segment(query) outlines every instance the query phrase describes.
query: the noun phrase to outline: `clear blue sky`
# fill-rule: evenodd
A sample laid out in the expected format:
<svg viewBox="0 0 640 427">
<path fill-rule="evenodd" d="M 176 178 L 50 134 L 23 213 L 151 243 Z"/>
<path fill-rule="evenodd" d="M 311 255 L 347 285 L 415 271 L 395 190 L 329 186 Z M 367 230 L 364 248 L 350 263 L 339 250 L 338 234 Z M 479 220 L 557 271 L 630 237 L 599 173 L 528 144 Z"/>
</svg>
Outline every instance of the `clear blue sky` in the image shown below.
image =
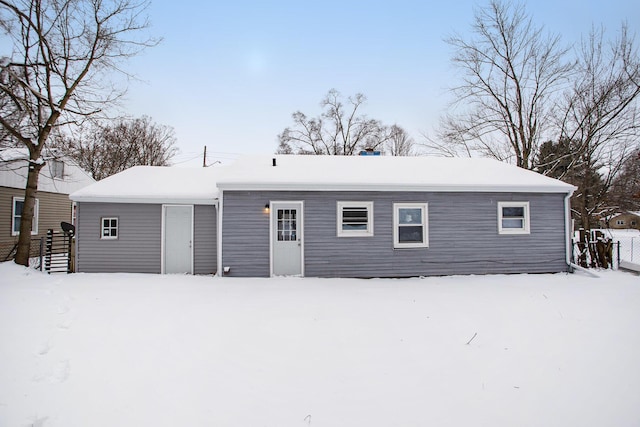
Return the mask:
<svg viewBox="0 0 640 427">
<path fill-rule="evenodd" d="M 187 165 L 201 165 L 203 146 L 207 146 L 209 164 L 217 160 L 225 162 L 243 153 L 273 153 L 277 147 L 277 134 L 292 123 L 290 114 L 299 109 L 312 117 L 320 114 L 319 102 L 329 89 L 335 88 L 345 95 L 364 93 L 369 99 L 362 112 L 387 124 L 398 123 L 419 141 L 421 132 L 432 133 L 449 100 L 447 89 L 456 82 L 449 60 L 451 52 L 443 39 L 454 32 L 464 34 L 470 27 L 474 8 L 488 2 L 461 0 L 452 2 L 408 1 L 306 1 L 165 1 L 155 0 L 150 7 L 151 33 L 164 39 L 161 44 L 131 61 L 127 67 L 143 81 L 131 83 L 123 109 L 132 116 L 149 115 L 157 122 L 175 127 L 181 153 L 175 160 Z M 640 34 L 640 2 L 636 0 L 582 1 L 575 0 L 529 1 L 527 9 L 537 23 L 562 36 L 566 43 L 575 42 L 594 25 L 604 25 L 612 38 L 624 19 L 632 31 Z"/>
</svg>

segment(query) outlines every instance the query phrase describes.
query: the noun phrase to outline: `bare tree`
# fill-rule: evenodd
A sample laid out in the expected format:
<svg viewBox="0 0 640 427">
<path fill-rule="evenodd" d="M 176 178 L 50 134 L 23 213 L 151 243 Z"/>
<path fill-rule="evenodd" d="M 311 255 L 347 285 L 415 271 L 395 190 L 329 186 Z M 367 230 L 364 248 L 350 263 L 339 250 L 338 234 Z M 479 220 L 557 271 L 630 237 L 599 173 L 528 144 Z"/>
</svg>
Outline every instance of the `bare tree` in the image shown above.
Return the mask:
<svg viewBox="0 0 640 427">
<path fill-rule="evenodd" d="M 560 37 L 544 35 L 542 27 L 535 26 L 522 5 L 492 0 L 487 7 L 476 12 L 472 37 L 453 36 L 447 41 L 456 49 L 452 61 L 463 73 L 463 82 L 452 90 L 457 98 L 454 107 L 460 108 L 443 118 L 438 141 L 428 140 L 427 147 L 449 155 L 473 155 L 477 153 L 515 162 L 520 167 L 537 170 L 571 182 L 578 187 L 573 199 L 574 213 L 582 226 L 588 228 L 596 215 L 606 209 L 606 194 L 629 152 L 637 147 L 639 119 L 637 101 L 640 91 L 640 64 L 637 51 L 625 25 L 618 39 L 610 43 L 605 43 L 603 30 L 593 30 L 575 50 L 576 56 L 569 60 L 568 50 L 560 45 Z M 546 148 L 547 153 L 540 153 L 541 141 L 553 141 Z"/>
<path fill-rule="evenodd" d="M 389 136 L 384 145 L 384 149 L 385 153 L 395 156 L 411 156 L 415 154 L 415 142 L 411 136 L 407 133 L 405 129 L 395 124 L 388 128 Z"/>
<path fill-rule="evenodd" d="M 65 138 L 60 148 L 67 152 L 82 168 L 91 173 L 94 179 L 100 180 L 136 165 L 161 166 L 167 166 L 177 152 L 174 128 L 155 123 L 149 116 L 134 119 L 121 119 L 115 122 L 107 122 L 103 124 L 94 124 L 77 136 L 70 138 Z"/>
<path fill-rule="evenodd" d="M 291 128 L 287 128 L 278 136 L 279 142 L 278 154 L 290 154 L 294 153 L 303 154 L 348 155 L 356 154 L 360 149 L 368 148 L 375 149 L 381 147 L 390 137 L 388 130 L 379 120 L 370 119 L 365 115 L 359 114 L 360 109 L 366 101 L 366 97 L 360 94 L 347 98 L 347 106 L 343 104 L 341 95 L 337 90 L 331 89 L 320 104 L 324 111 L 319 118 L 310 118 L 299 110 L 291 115 L 295 125 Z"/>
<path fill-rule="evenodd" d="M 624 162 L 619 174 L 615 177 L 610 189 L 607 193 L 607 206 L 613 211 L 622 211 L 627 210 L 636 211 L 640 211 L 640 148 L 630 154 Z"/>
<path fill-rule="evenodd" d="M 24 119 L 25 114 L 13 100 L 11 94 L 18 89 L 16 81 L 10 77 L 5 67 L 9 64 L 9 57 L 2 57 L 0 60 L 0 85 L 7 86 L 7 90 L 0 90 L 0 116 L 8 123 L 10 123 L 14 126 L 18 126 L 20 122 Z M 6 148 L 15 147 L 18 143 L 15 137 L 4 126 L 0 126 L 0 149 Z"/>
<path fill-rule="evenodd" d="M 640 87 L 637 83 L 640 78 L 638 52 L 624 24 L 619 37 L 611 43 L 605 43 L 603 29 L 594 29 L 581 44 L 578 54 L 577 72 L 573 87 L 566 94 L 558 127 L 561 139 L 573 141 L 573 149 L 568 154 L 569 160 L 566 170 L 582 178 L 582 182 L 575 183 L 579 188 L 574 201 L 574 207 L 582 227 L 589 228 L 595 214 L 599 214 L 607 206 L 607 192 L 631 152 L 637 149 L 640 136 L 640 113 L 638 106 Z M 600 175 L 597 179 L 593 177 L 594 173 Z M 556 161 L 567 161 L 561 158 Z"/>
<path fill-rule="evenodd" d="M 560 179 L 577 187 L 571 198 L 572 212 L 573 218 L 577 220 L 580 227 L 588 229 L 597 222 L 597 218 L 592 215 L 583 219 L 580 216 L 580 210 L 575 207 L 583 206 L 594 207 L 592 214 L 597 209 L 599 215 L 605 214 L 607 209 L 600 201 L 602 196 L 606 193 L 609 184 L 600 172 L 599 166 L 592 162 L 575 161 L 575 159 L 582 159 L 578 152 L 580 147 L 580 142 L 562 139 L 558 142 L 548 141 L 541 144 L 536 161 L 538 165 L 536 169 L 539 173 L 555 178 Z"/>
<path fill-rule="evenodd" d="M 157 42 L 143 36 L 143 30 L 149 27 L 145 15 L 148 4 L 145 0 L 139 3 L 132 0 L 0 0 L 0 20 L 13 44 L 12 56 L 2 63 L 0 91 L 11 99 L 13 106 L 25 115 L 17 124 L 0 115 L 0 125 L 19 143 L 28 149 L 30 166 L 28 171 L 16 258 L 16 263 L 28 265 L 30 234 L 39 174 L 44 162 L 41 155 L 54 129 L 80 121 L 99 112 L 118 98 L 123 92 L 111 84 L 110 73 L 121 71 L 121 62 Z"/>
<path fill-rule="evenodd" d="M 567 49 L 561 46 L 560 37 L 556 35 L 545 35 L 542 27 L 535 26 L 522 5 L 493 0 L 484 8 L 476 10 L 471 36 L 454 35 L 446 40 L 455 50 L 452 62 L 463 74 L 462 83 L 452 89 L 456 102 L 451 106 L 455 111 L 442 119 L 439 137 L 445 143 L 431 148 L 445 148 L 449 155 L 470 155 L 477 153 L 503 160 L 514 160 L 518 166 L 531 170 L 538 146 L 547 132 L 553 107 L 552 95 L 560 88 L 570 74 L 571 66 L 564 60 Z"/>
</svg>

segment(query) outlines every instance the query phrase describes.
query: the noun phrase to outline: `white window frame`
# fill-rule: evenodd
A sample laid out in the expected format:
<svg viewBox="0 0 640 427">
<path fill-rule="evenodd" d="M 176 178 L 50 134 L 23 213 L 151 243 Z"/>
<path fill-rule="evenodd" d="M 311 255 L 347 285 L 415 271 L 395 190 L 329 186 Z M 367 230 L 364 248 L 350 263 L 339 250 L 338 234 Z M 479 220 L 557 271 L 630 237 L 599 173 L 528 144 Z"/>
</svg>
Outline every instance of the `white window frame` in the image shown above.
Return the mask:
<svg viewBox="0 0 640 427">
<path fill-rule="evenodd" d="M 529 202 L 508 201 L 510 202 L 498 202 L 498 230 L 499 234 L 504 235 L 525 235 L 530 234 L 530 206 Z M 503 208 L 507 208 L 509 207 L 522 207 L 524 216 L 523 217 L 523 226 L 520 228 L 511 228 L 503 227 Z"/>
<path fill-rule="evenodd" d="M 428 203 L 419 203 L 393 203 L 393 223 L 394 231 L 393 229 L 394 248 L 398 249 L 409 248 L 424 248 L 429 247 L 428 218 Z M 400 237 L 399 228 L 405 226 L 414 226 L 417 225 L 422 225 L 422 242 L 399 242 Z M 400 217 L 400 209 L 421 209 L 421 216 L 420 223 L 410 224 L 401 224 Z"/>
<path fill-rule="evenodd" d="M 16 221 L 16 202 L 22 202 L 24 207 L 24 197 L 12 197 L 12 206 L 11 229 L 11 236 L 18 236 L 19 234 L 20 220 Z M 39 199 L 35 198 L 34 213 L 33 217 L 31 235 L 37 235 L 38 233 L 39 204 Z"/>
<path fill-rule="evenodd" d="M 118 239 L 120 235 L 119 226 L 119 217 L 100 217 L 100 240 L 114 240 Z M 111 235 L 104 236 L 104 232 L 106 228 L 110 230 L 115 229 L 116 233 L 115 237 Z M 111 226 L 111 221 L 116 219 L 116 226 L 114 227 Z M 105 219 L 109 221 L 109 226 L 105 227 L 104 223 Z"/>
<path fill-rule="evenodd" d="M 337 201 L 337 237 L 366 237 L 373 236 L 374 232 L 373 223 L 373 201 Z M 367 226 L 365 230 L 343 230 L 342 226 L 343 224 L 343 212 L 345 208 L 365 208 L 367 211 Z"/>
</svg>

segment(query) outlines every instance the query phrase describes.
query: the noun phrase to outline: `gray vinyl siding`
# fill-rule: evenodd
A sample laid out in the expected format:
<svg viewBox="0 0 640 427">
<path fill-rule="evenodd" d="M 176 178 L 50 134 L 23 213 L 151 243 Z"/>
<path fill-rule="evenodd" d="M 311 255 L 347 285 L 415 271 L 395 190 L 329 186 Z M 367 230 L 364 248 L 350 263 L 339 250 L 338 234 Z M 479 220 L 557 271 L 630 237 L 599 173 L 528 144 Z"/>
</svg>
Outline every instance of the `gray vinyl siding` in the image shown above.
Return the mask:
<svg viewBox="0 0 640 427">
<path fill-rule="evenodd" d="M 196 205 L 194 208 L 194 274 L 215 274 L 217 269 L 217 227 L 215 206 L 211 205 Z"/>
<path fill-rule="evenodd" d="M 275 193 L 225 192 L 223 196 L 222 221 L 222 268 L 232 267 L 227 276 L 257 277 L 268 277 L 270 274 L 269 223 L 270 225 L 269 214 L 265 212 L 264 206 L 271 200 L 279 200 Z M 292 195 L 287 194 L 287 200 L 295 200 Z"/>
<path fill-rule="evenodd" d="M 78 205 L 76 235 L 77 245 L 76 260 L 77 272 L 116 272 L 161 273 L 161 226 L 162 206 L 155 204 L 91 203 L 80 202 Z M 118 217 L 118 239 L 104 240 L 100 238 L 102 217 Z"/>
<path fill-rule="evenodd" d="M 223 228 L 223 265 L 231 267 L 230 276 L 269 276 L 269 215 L 264 212 L 264 205 L 270 201 L 304 201 L 304 247 L 305 275 L 311 277 L 400 277 L 432 275 L 467 274 L 535 273 L 567 271 L 565 256 L 564 194 L 459 193 L 391 192 L 250 192 L 228 191 L 224 193 Z M 393 249 L 393 203 L 410 202 L 428 203 L 429 248 Z M 336 237 L 336 201 L 359 201 L 374 201 L 374 235 L 370 237 Z M 530 235 L 499 235 L 497 203 L 501 201 L 528 201 L 530 205 Z"/>
<path fill-rule="evenodd" d="M 77 271 L 86 272 L 116 272 L 161 273 L 162 204 L 91 203 L 81 201 L 78 205 L 77 241 Z M 193 261 L 195 274 L 215 274 L 217 264 L 216 213 L 214 205 L 195 205 L 194 210 L 194 234 Z M 118 238 L 113 240 L 100 238 L 101 222 L 102 217 L 118 217 Z"/>
</svg>

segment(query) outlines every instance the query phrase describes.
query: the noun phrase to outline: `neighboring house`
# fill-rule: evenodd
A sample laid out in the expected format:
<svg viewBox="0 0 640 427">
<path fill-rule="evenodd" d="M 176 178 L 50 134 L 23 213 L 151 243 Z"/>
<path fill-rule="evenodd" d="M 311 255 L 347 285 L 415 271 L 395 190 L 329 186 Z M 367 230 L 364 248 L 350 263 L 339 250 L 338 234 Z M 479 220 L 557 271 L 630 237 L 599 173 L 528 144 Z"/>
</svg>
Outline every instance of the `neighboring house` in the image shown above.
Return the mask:
<svg viewBox="0 0 640 427">
<path fill-rule="evenodd" d="M 52 154 L 42 169 L 39 178 L 34 217 L 31 234 L 34 240 L 45 236 L 48 229 L 60 230 L 60 222 L 72 222 L 72 203 L 69 199 L 69 194 L 95 182 L 90 175 L 69 158 L 57 156 Z M 24 149 L 0 149 L 0 261 L 4 261 L 10 256 L 17 242 L 27 176 L 28 156 Z M 32 254 L 39 248 L 32 244 Z"/>
<path fill-rule="evenodd" d="M 283 275 L 322 277 L 403 277 L 432 275 L 560 272 L 570 270 L 570 232 L 569 199 L 575 186 L 494 160 L 415 157 L 285 156 L 243 157 L 228 167 L 189 169 L 153 167 L 135 167 L 70 195 L 78 204 L 76 270 L 90 272 L 215 273 L 241 277 L 265 277 Z"/>
<path fill-rule="evenodd" d="M 640 212 L 627 211 L 623 213 L 619 213 L 607 218 L 602 220 L 604 228 L 619 229 L 640 229 Z"/>
</svg>

